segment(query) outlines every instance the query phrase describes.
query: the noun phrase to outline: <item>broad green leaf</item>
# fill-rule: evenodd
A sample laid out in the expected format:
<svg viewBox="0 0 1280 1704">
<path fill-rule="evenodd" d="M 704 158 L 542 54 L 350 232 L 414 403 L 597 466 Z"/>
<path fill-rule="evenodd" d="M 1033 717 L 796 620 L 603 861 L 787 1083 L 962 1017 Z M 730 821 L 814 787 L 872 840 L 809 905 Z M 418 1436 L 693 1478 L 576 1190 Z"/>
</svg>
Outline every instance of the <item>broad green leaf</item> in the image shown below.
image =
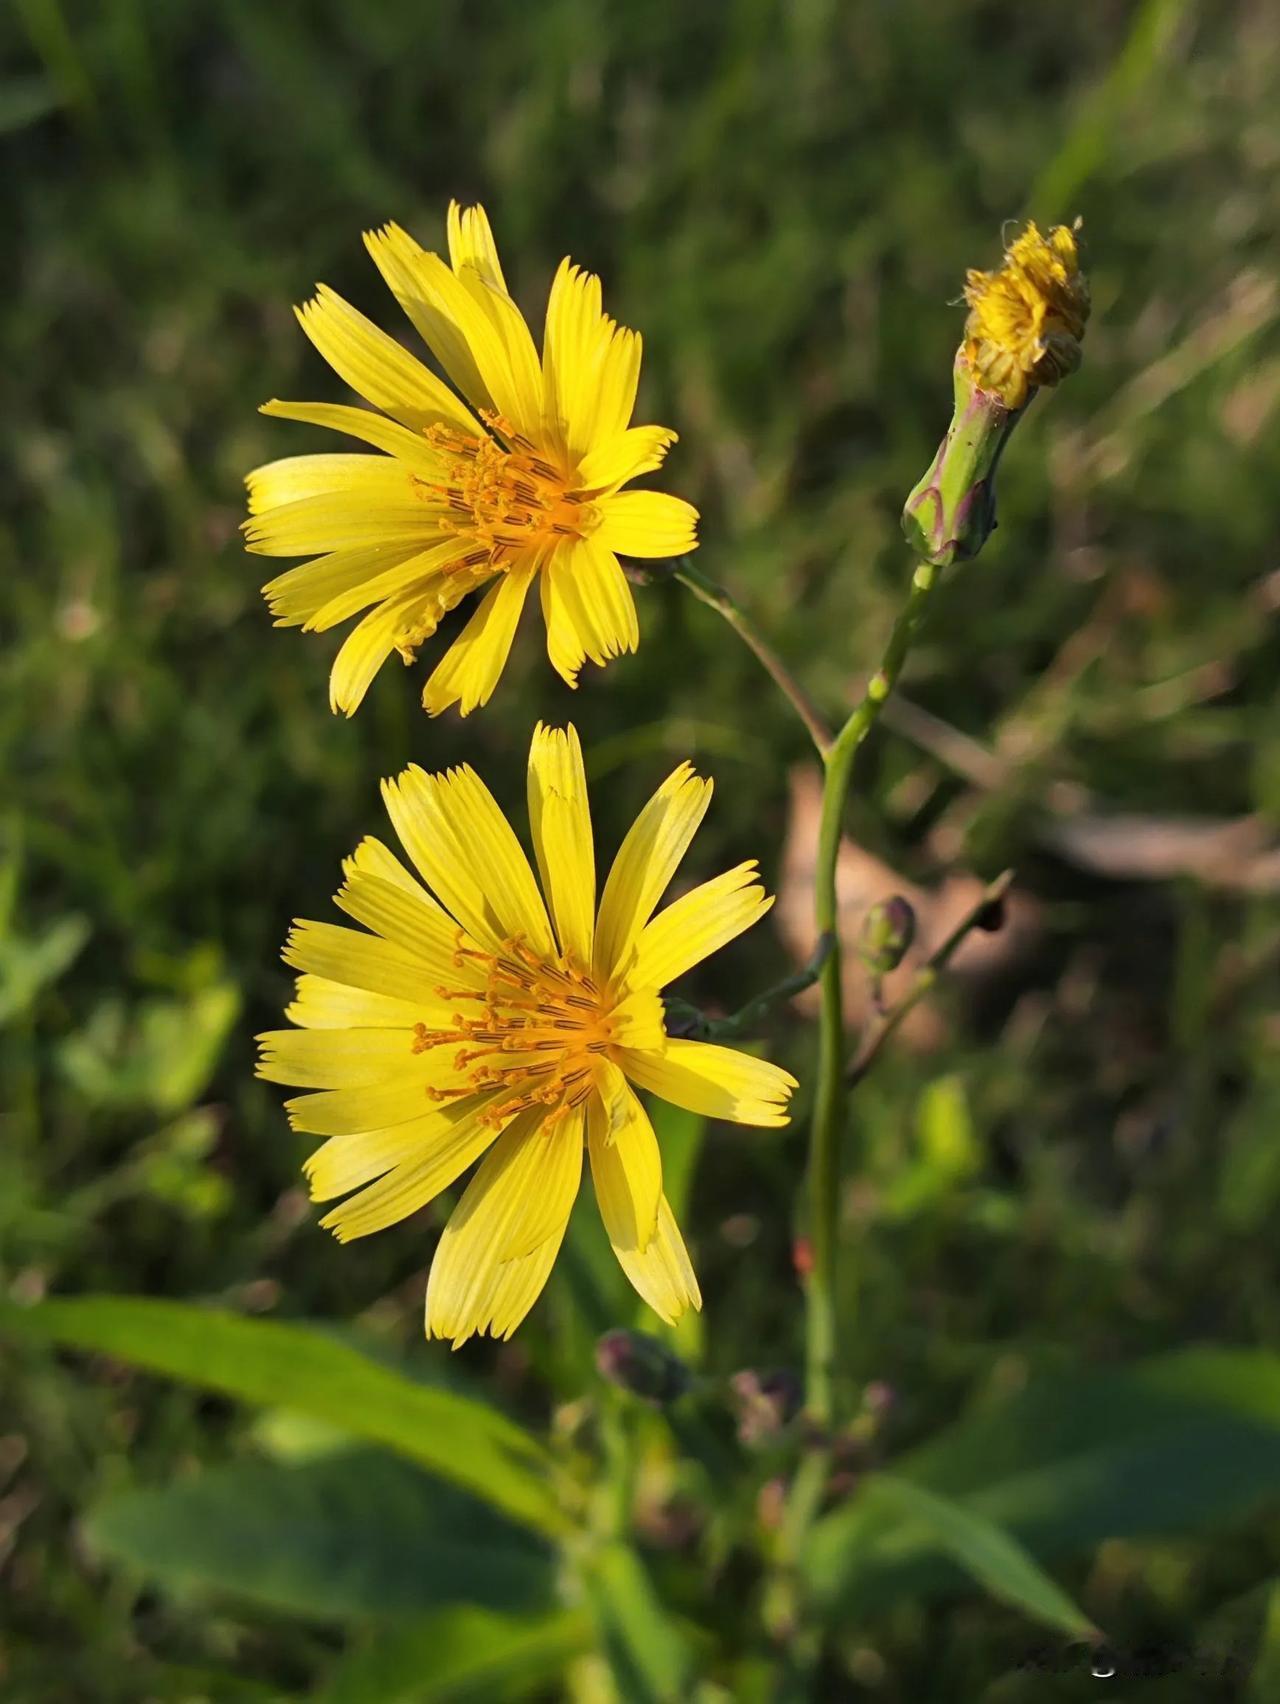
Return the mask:
<svg viewBox="0 0 1280 1704">
<path fill-rule="evenodd" d="M 606 1544 L 590 1558 L 582 1570 L 599 1640 L 607 1653 L 621 1697 L 633 1704 L 675 1704 L 689 1697 L 692 1675 L 692 1654 L 680 1629 L 667 1616 L 643 1560 L 628 1544 L 618 1541 Z"/>
<path fill-rule="evenodd" d="M 1089 1638 L 1099 1634 L 1088 1618 L 1008 1533 L 964 1504 L 903 1479 L 879 1473 L 866 1482 L 861 1494 L 863 1500 L 882 1507 L 889 1516 L 930 1529 L 940 1548 L 994 1596 L 1071 1635 Z"/>
<path fill-rule="evenodd" d="M 386 1627 L 356 1646 L 331 1673 L 314 1704 L 511 1704 L 532 1694 L 560 1696 L 554 1685 L 568 1663 L 592 1647 L 592 1621 L 583 1611 L 556 1611 L 533 1617 L 518 1617 L 469 1606 L 456 1606 Z"/>
<path fill-rule="evenodd" d="M 478 1495 L 507 1514 L 540 1531 L 557 1534 L 567 1527 L 547 1478 L 549 1457 L 530 1434 L 486 1405 L 458 1393 L 424 1386 L 312 1327 L 301 1324 L 249 1318 L 188 1303 L 138 1298 L 102 1296 L 48 1301 L 28 1310 L 5 1305 L 0 1319 L 11 1328 L 74 1347 L 101 1352 L 143 1368 L 254 1403 L 288 1407 L 344 1429 L 355 1438 L 379 1443 Z"/>
<path fill-rule="evenodd" d="M 1269 1497 L 1280 1498 L 1280 1357 L 1258 1352 L 1198 1350 L 1168 1355 L 1127 1369 L 1042 1379 L 1018 1395 L 962 1421 L 895 1464 L 895 1476 L 958 1501 L 970 1514 L 997 1525 L 1039 1561 L 1090 1549 L 1108 1538 L 1164 1535 L 1231 1518 Z M 804 1561 L 812 1592 L 830 1611 L 845 1614 L 957 1588 L 954 1558 L 926 1522 L 890 1520 L 877 1500 L 857 1497 L 816 1526 Z"/>
<path fill-rule="evenodd" d="M 111 1496 L 90 1512 L 86 1529 L 91 1543 L 112 1556 L 126 1560 L 163 1586 L 212 1588 L 292 1613 L 323 1617 L 396 1615 L 446 1603 L 475 1603 L 512 1608 L 544 1606 L 550 1598 L 554 1553 L 548 1545 L 470 1496 L 383 1451 L 351 1450 L 297 1466 L 251 1461 L 218 1468 L 158 1489 L 133 1490 Z"/>
</svg>

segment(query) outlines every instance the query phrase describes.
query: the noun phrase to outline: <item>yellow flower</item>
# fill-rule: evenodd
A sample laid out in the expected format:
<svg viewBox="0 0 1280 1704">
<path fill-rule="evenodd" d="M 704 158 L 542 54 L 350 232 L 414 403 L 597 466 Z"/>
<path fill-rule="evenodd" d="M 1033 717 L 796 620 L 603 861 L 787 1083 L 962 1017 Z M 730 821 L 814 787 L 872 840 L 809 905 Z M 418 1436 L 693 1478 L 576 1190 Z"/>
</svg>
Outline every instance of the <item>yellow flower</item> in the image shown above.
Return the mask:
<svg viewBox="0 0 1280 1704">
<path fill-rule="evenodd" d="M 506 660 L 526 594 L 538 578 L 551 662 L 572 687 L 586 657 L 599 664 L 639 643 L 634 600 L 616 556 L 670 557 L 695 549 L 696 509 L 675 496 L 620 487 L 659 466 L 677 434 L 663 426 L 630 426 L 641 360 L 641 338 L 602 313 L 600 280 L 564 260 L 551 287 L 541 359 L 506 285 L 484 209 L 451 204 L 448 217 L 449 265 L 394 224 L 365 235 L 365 243 L 389 288 L 463 397 L 325 285 L 297 314 L 303 329 L 333 369 L 380 413 L 336 404 L 269 402 L 263 413 L 334 429 L 386 453 L 291 456 L 250 474 L 247 549 L 264 555 L 312 557 L 263 587 L 277 624 L 321 632 L 367 610 L 338 653 L 331 676 L 331 706 L 352 715 L 393 649 L 409 664 L 444 614 L 474 590 L 489 590 L 426 684 L 422 703 L 434 715 L 457 703 L 463 715 L 489 700 Z"/>
<path fill-rule="evenodd" d="M 712 787 L 683 763 L 658 790 L 625 837 L 595 910 L 596 876 L 585 777 L 577 734 L 537 726 L 530 753 L 527 799 L 541 889 L 514 833 L 483 783 L 468 766 L 432 776 L 413 765 L 382 787 L 391 823 L 427 890 L 383 843 L 367 837 L 348 861 L 336 903 L 364 929 L 297 921 L 283 955 L 301 974 L 288 1016 L 298 1027 L 261 1035 L 260 1076 L 313 1091 L 286 1103 L 293 1128 L 329 1138 L 306 1162 L 313 1198 L 324 1201 L 355 1191 L 321 1221 L 343 1241 L 377 1231 L 418 1210 L 481 1159 L 435 1251 L 426 1298 L 426 1333 L 460 1344 L 477 1331 L 509 1337 L 536 1300 L 554 1263 L 579 1186 L 585 1143 L 604 1224 L 622 1267 L 642 1298 L 667 1322 L 702 1304 L 697 1282 L 663 1189 L 659 1146 L 634 1084 L 684 1108 L 750 1125 L 782 1125 L 794 1079 L 774 1065 L 725 1046 L 666 1036 L 661 989 L 758 920 L 771 906 L 749 861 L 654 911 L 706 811 Z"/>
<path fill-rule="evenodd" d="M 1045 238 L 1033 221 L 1006 251 L 1003 265 L 998 272 L 968 271 L 964 294 L 970 308 L 961 355 L 979 389 L 996 394 L 1011 409 L 1019 409 L 1038 386 L 1055 384 L 1080 365 L 1081 341 L 1091 308 L 1087 282 L 1080 270 L 1075 232 L 1063 226 L 1054 227 Z"/>
</svg>

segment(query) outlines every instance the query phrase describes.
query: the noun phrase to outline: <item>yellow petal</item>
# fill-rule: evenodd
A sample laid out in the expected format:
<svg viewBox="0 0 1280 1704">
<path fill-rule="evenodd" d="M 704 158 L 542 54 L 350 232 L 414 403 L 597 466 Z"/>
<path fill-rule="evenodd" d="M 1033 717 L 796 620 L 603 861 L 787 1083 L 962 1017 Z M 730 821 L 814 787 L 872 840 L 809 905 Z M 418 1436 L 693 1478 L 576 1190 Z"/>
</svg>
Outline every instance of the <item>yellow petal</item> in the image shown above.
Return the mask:
<svg viewBox="0 0 1280 1704">
<path fill-rule="evenodd" d="M 591 443 L 614 440 L 628 427 L 634 408 L 642 356 L 642 340 L 638 332 L 607 323 L 608 333 L 602 349 L 599 374 L 596 383 L 596 406 L 591 432 Z"/>
<path fill-rule="evenodd" d="M 433 990 L 436 983 L 481 988 L 484 978 L 472 967 L 473 961 L 457 959 L 461 933 L 455 921 L 421 889 L 415 896 L 396 883 L 355 871 L 336 896 L 338 906 L 378 935 L 412 955 L 422 965 L 424 1007 L 451 1009 Z M 418 1017 L 430 1021 L 430 1013 L 424 1010 Z"/>
<path fill-rule="evenodd" d="M 493 410 L 494 404 L 465 336 L 444 303 L 455 285 L 442 283 L 441 274 L 451 280 L 453 276 L 437 255 L 429 254 L 406 232 L 394 223 L 364 234 L 365 246 L 400 305 L 455 384 L 477 409 Z M 469 428 L 479 434 L 478 423 Z"/>
<path fill-rule="evenodd" d="M 354 852 L 342 862 L 344 876 L 349 877 L 356 872 L 377 877 L 396 884 L 415 896 L 425 896 L 425 889 L 388 847 L 374 836 L 365 836 L 358 844 Z"/>
<path fill-rule="evenodd" d="M 242 525 L 247 552 L 261 555 L 296 556 L 382 545 L 406 545 L 424 548 L 442 538 L 438 509 L 426 505 L 414 493 L 403 465 L 385 457 L 355 455 L 349 458 L 305 457 L 299 461 L 368 463 L 375 473 L 350 482 L 348 488 L 323 491 L 258 512 Z"/>
<path fill-rule="evenodd" d="M 264 464 L 246 476 L 249 512 L 252 517 L 272 508 L 292 504 L 311 497 L 351 493 L 361 502 L 394 504 L 414 500 L 414 490 L 408 469 L 393 457 L 353 452 L 298 455 Z"/>
<path fill-rule="evenodd" d="M 318 1091 L 291 1098 L 284 1104 L 291 1126 L 297 1131 L 323 1136 L 352 1135 L 371 1130 L 394 1127 L 422 1117 L 438 1105 L 426 1091 L 452 1075 L 433 1052 L 410 1056 L 402 1075 L 380 1084 Z"/>
<path fill-rule="evenodd" d="M 434 716 L 458 702 L 463 717 L 488 702 L 506 664 L 524 602 L 536 568 L 536 557 L 514 563 L 491 587 L 428 680 L 422 695 L 423 707 Z"/>
<path fill-rule="evenodd" d="M 513 300 L 472 268 L 464 267 L 458 276 L 463 287 L 498 334 L 503 360 L 492 368 L 487 364 L 486 345 L 481 345 L 476 358 L 500 414 L 530 441 L 537 442 L 541 436 L 543 418 L 541 372 L 537 352 L 526 321 Z M 474 337 L 474 328 L 469 320 L 466 324 L 469 338 Z"/>
<path fill-rule="evenodd" d="M 413 587 L 369 611 L 349 634 L 335 657 L 330 676 L 330 703 L 333 711 L 354 715 L 379 670 L 422 610 L 422 597 Z"/>
<path fill-rule="evenodd" d="M 541 590 L 550 661 L 570 686 L 574 686 L 585 657 L 600 665 L 625 651 L 636 651 L 638 644 L 638 625 L 632 591 L 615 557 L 592 538 L 574 541 L 557 549 L 542 573 Z"/>
<path fill-rule="evenodd" d="M 633 958 L 624 971 L 629 986 L 662 989 L 755 923 L 771 908 L 773 901 L 756 879 L 757 864 L 752 859 L 684 894 L 648 923 L 636 941 Z"/>
<path fill-rule="evenodd" d="M 418 553 L 419 544 L 411 542 L 390 545 L 380 544 L 332 553 L 290 569 L 267 583 L 262 589 L 277 626 L 301 626 L 336 596 L 366 582 L 375 575 Z"/>
<path fill-rule="evenodd" d="M 543 380 L 546 415 L 553 424 L 557 443 L 575 463 L 592 447 L 596 404 L 595 384 L 608 331 L 601 309 L 600 279 L 573 265 L 567 258 L 562 261 L 552 282 L 546 315 L 543 348 Z"/>
<path fill-rule="evenodd" d="M 410 429 L 420 431 L 442 421 L 476 434 L 480 429 L 473 416 L 444 383 L 396 342 L 329 288 L 321 284 L 314 299 L 295 311 L 304 331 L 327 362 L 359 394 Z"/>
<path fill-rule="evenodd" d="M 323 632 L 341 623 L 368 606 L 412 591 L 420 598 L 425 609 L 437 611 L 436 621 L 464 595 L 471 584 L 465 570 L 454 570 L 467 548 L 455 538 L 449 538 L 381 571 L 363 583 L 340 592 L 319 608 L 304 624 L 306 632 Z"/>
<path fill-rule="evenodd" d="M 665 1031 L 665 1010 L 661 998 L 654 990 L 632 988 L 614 1005 L 611 1015 L 611 1027 L 614 1044 L 618 1047 L 660 1052 L 664 1051 L 667 1039 Z"/>
<path fill-rule="evenodd" d="M 426 1335 L 451 1339 L 456 1347 L 474 1333 L 487 1331 L 493 1321 L 504 1262 L 525 1258 L 541 1244 L 564 1233 L 581 1174 L 583 1114 L 579 1108 L 544 1132 L 545 1111 L 537 1109 L 517 1116 L 485 1157 L 450 1219 L 433 1259 L 426 1299 Z M 500 1322 L 501 1330 L 511 1330 L 518 1321 L 507 1317 Z M 525 1301 L 525 1312 L 536 1297 L 536 1291 Z"/>
<path fill-rule="evenodd" d="M 665 558 L 685 554 L 697 548 L 698 510 L 682 499 L 665 493 L 649 491 L 626 491 L 596 499 L 602 522 L 594 538 L 600 545 L 620 554 L 643 559 Z"/>
<path fill-rule="evenodd" d="M 312 1200 L 328 1201 L 366 1184 L 406 1162 L 419 1162 L 448 1147 L 463 1124 L 469 1129 L 493 1097 L 476 1096 L 447 1103 L 393 1126 L 333 1136 L 312 1153 L 304 1164 Z M 496 1132 L 489 1127 L 490 1141 Z"/>
<path fill-rule="evenodd" d="M 395 1168 L 327 1213 L 319 1222 L 344 1242 L 373 1233 L 416 1212 L 457 1179 L 461 1173 L 494 1143 L 494 1128 L 483 1120 L 479 1109 L 471 1109 L 429 1141 L 421 1155 L 404 1159 Z"/>
<path fill-rule="evenodd" d="M 467 265 L 477 270 L 487 283 L 505 292 L 506 286 L 490 224 L 485 209 L 479 203 L 464 209 L 454 199 L 449 205 L 447 217 L 447 236 L 451 265 L 456 273 Z"/>
<path fill-rule="evenodd" d="M 416 471 L 428 477 L 438 477 L 439 453 L 431 447 L 421 433 L 410 430 L 376 411 L 348 405 L 292 402 L 274 399 L 260 406 L 259 412 L 269 416 L 327 428 L 365 441 L 407 463 Z"/>
<path fill-rule="evenodd" d="M 495 1339 L 509 1339 L 526 1316 L 544 1288 L 562 1244 L 567 1221 L 528 1254 L 505 1262 L 498 1269 L 490 1300 L 491 1317 L 488 1330 Z"/>
<path fill-rule="evenodd" d="M 298 977 L 294 999 L 285 1010 L 285 1017 L 295 1025 L 316 1030 L 375 1029 L 410 1029 L 422 1018 L 419 1004 L 354 988 L 308 972 Z"/>
<path fill-rule="evenodd" d="M 655 1235 L 643 1251 L 615 1246 L 615 1252 L 626 1276 L 642 1298 L 663 1321 L 673 1325 L 689 1308 L 700 1309 L 702 1304 L 700 1290 L 682 1236 L 667 1201 L 663 1196 L 659 1206 Z"/>
<path fill-rule="evenodd" d="M 383 796 L 399 838 L 419 872 L 447 909 L 479 943 L 492 951 L 501 951 L 503 942 L 519 935 L 538 953 L 549 954 L 555 949 L 544 905 L 523 850 L 483 782 L 466 766 L 435 777 L 412 765 L 393 781 L 383 782 Z"/>
<path fill-rule="evenodd" d="M 534 731 L 528 767 L 528 810 L 538 869 L 562 951 L 571 954 L 583 969 L 591 965 L 594 926 L 595 886 L 594 852 L 584 766 L 577 731 L 570 725 L 565 731 L 538 724 Z"/>
<path fill-rule="evenodd" d="M 662 1168 L 659 1148 L 649 1117 L 618 1066 L 606 1061 L 597 1079 L 597 1091 L 588 1101 L 587 1130 L 593 1182 L 606 1230 L 614 1250 L 641 1252 L 648 1248 L 656 1232 L 662 1193 Z"/>
<path fill-rule="evenodd" d="M 347 985 L 418 1005 L 430 998 L 435 975 L 429 965 L 401 945 L 364 932 L 325 922 L 298 920 L 292 926 L 282 956 L 289 966 Z"/>
<path fill-rule="evenodd" d="M 596 977 L 607 980 L 627 957 L 636 936 L 650 918 L 704 816 L 712 794 L 712 781 L 699 778 L 686 763 L 679 765 L 647 803 L 622 842 L 605 885 L 598 918 L 594 958 Z"/>
<path fill-rule="evenodd" d="M 797 1081 L 778 1066 L 734 1049 L 711 1043 L 669 1038 L 664 1053 L 622 1049 L 619 1062 L 629 1077 L 641 1087 L 678 1106 L 711 1117 L 758 1126 L 783 1126 L 788 1122 L 787 1103 Z"/>
<path fill-rule="evenodd" d="M 678 441 L 678 435 L 666 427 L 648 425 L 630 428 L 614 437 L 600 440 L 579 463 L 578 479 L 583 490 L 595 493 L 613 491 L 630 480 L 660 467 L 671 445 Z"/>
<path fill-rule="evenodd" d="M 313 1029 L 289 1029 L 265 1032 L 255 1037 L 262 1052 L 255 1073 L 264 1080 L 306 1088 L 327 1089 L 366 1087 L 389 1079 L 412 1058 L 413 1030 L 407 1027 L 399 1030 L 359 1029 L 340 1031 Z"/>
</svg>

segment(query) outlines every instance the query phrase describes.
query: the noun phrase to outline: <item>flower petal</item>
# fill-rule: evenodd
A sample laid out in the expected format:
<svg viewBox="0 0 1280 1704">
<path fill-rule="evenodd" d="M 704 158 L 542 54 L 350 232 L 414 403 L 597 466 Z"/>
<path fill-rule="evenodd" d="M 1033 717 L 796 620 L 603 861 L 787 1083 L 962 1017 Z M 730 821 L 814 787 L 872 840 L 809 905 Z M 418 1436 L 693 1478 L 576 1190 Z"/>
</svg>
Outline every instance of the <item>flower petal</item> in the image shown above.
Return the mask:
<svg viewBox="0 0 1280 1704">
<path fill-rule="evenodd" d="M 572 955 L 583 969 L 591 964 L 594 924 L 595 894 L 594 851 L 584 766 L 577 732 L 571 725 L 563 731 L 538 724 L 534 731 L 528 766 L 528 810 L 538 869 L 562 951 Z"/>
<path fill-rule="evenodd" d="M 505 292 L 506 286 L 490 224 L 485 209 L 479 204 L 464 208 L 455 200 L 451 200 L 447 215 L 447 236 L 451 265 L 456 273 L 466 266 L 473 267 L 489 284 Z"/>
<path fill-rule="evenodd" d="M 638 645 L 638 624 L 632 591 L 615 557 L 592 538 L 577 540 L 556 550 L 543 570 L 541 590 L 550 661 L 570 686 L 575 686 L 583 660 L 588 657 L 599 666 L 624 651 L 634 652 Z"/>
<path fill-rule="evenodd" d="M 614 552 L 643 559 L 665 558 L 688 553 L 697 548 L 698 510 L 681 498 L 655 491 L 626 491 L 596 499 L 602 520 L 594 541 Z"/>
<path fill-rule="evenodd" d="M 527 593 L 536 569 L 536 557 L 514 563 L 491 587 L 427 681 L 422 694 L 423 707 L 435 716 L 457 703 L 463 716 L 488 702 L 506 664 Z"/>
<path fill-rule="evenodd" d="M 321 284 L 314 299 L 295 310 L 302 328 L 326 361 L 358 394 L 412 430 L 419 431 L 442 421 L 476 435 L 481 429 L 472 415 L 440 379 L 329 287 Z"/>
<path fill-rule="evenodd" d="M 394 544 L 378 544 L 334 552 L 288 570 L 261 587 L 277 626 L 303 625 L 336 596 L 364 583 L 377 574 L 419 553 L 420 543 L 413 541 Z"/>
<path fill-rule="evenodd" d="M 609 1241 L 617 1251 L 644 1252 L 655 1236 L 662 1193 L 662 1166 L 658 1142 L 645 1109 L 617 1066 L 605 1061 L 598 1078 L 597 1089 L 587 1104 L 587 1131 L 593 1182 Z"/>
<path fill-rule="evenodd" d="M 479 777 L 468 766 L 432 776 L 412 765 L 393 780 L 383 782 L 383 796 L 399 838 L 419 872 L 443 904 L 479 943 L 494 953 L 513 937 L 522 937 L 534 951 L 549 955 L 555 947 L 542 899 L 524 853 L 508 823 Z"/>
<path fill-rule="evenodd" d="M 410 1029 L 422 1018 L 419 1004 L 359 989 L 310 973 L 304 973 L 297 978 L 295 996 L 283 1015 L 296 1026 L 317 1030 Z"/>
<path fill-rule="evenodd" d="M 419 432 L 410 430 L 375 410 L 338 404 L 290 402 L 273 399 L 260 407 L 259 412 L 269 416 L 324 427 L 365 441 L 409 464 L 414 470 L 430 477 L 437 477 L 439 454 Z"/>
<path fill-rule="evenodd" d="M 378 672 L 423 608 L 423 600 L 418 590 L 413 586 L 367 613 L 345 639 L 336 656 L 330 673 L 330 703 L 333 711 L 354 715 Z"/>
<path fill-rule="evenodd" d="M 455 1181 L 468 1166 L 495 1143 L 495 1129 L 484 1119 L 485 1103 L 469 1104 L 458 1117 L 447 1123 L 443 1121 L 424 1140 L 422 1153 L 404 1159 L 394 1168 L 327 1213 L 319 1222 L 344 1242 L 376 1232 L 418 1210 Z M 350 1138 L 354 1146 L 360 1138 Z"/>
<path fill-rule="evenodd" d="M 641 1087 L 678 1106 L 711 1117 L 763 1127 L 782 1126 L 788 1122 L 787 1103 L 797 1081 L 779 1067 L 738 1050 L 711 1043 L 669 1038 L 664 1053 L 622 1049 L 619 1061 L 626 1074 Z"/>
<path fill-rule="evenodd" d="M 624 839 L 606 881 L 599 912 L 594 955 L 595 974 L 606 981 L 625 960 L 638 933 L 648 921 L 686 851 L 706 811 L 712 792 L 712 782 L 698 777 L 687 762 L 682 764 L 670 775 L 645 806 Z"/>
<path fill-rule="evenodd" d="M 701 1293 L 679 1228 L 664 1195 L 659 1205 L 655 1235 L 643 1251 L 615 1246 L 615 1253 L 628 1279 L 642 1298 L 665 1323 L 673 1324 L 690 1308 L 701 1309 Z"/>
<path fill-rule="evenodd" d="M 592 446 L 596 407 L 595 382 L 608 331 L 602 311 L 600 279 L 576 266 L 566 257 L 560 264 L 551 286 L 546 314 L 543 347 L 543 382 L 545 410 L 559 444 L 571 462 L 578 462 Z"/>
<path fill-rule="evenodd" d="M 396 1125 L 331 1136 L 303 1163 L 313 1201 L 328 1201 L 368 1183 L 407 1162 L 419 1162 L 447 1148 L 464 1124 L 469 1129 L 493 1097 L 477 1095 L 438 1106 Z M 487 1127 L 491 1141 L 497 1133 L 493 1127 Z"/>
<path fill-rule="evenodd" d="M 756 879 L 757 863 L 752 859 L 682 895 L 646 925 L 635 943 L 634 956 L 625 971 L 628 986 L 662 989 L 757 922 L 774 903 Z"/>
<path fill-rule="evenodd" d="M 340 925 L 308 920 L 294 921 L 282 955 L 288 965 L 342 984 L 422 1006 L 423 999 L 431 999 L 432 982 L 437 978 L 429 965 L 401 944 Z"/>
<path fill-rule="evenodd" d="M 678 441 L 678 435 L 669 428 L 648 425 L 630 428 L 614 437 L 600 440 L 581 460 L 578 470 L 580 485 L 585 491 L 601 493 L 615 490 L 630 480 L 657 469 L 662 463 L 671 445 Z"/>
<path fill-rule="evenodd" d="M 361 1088 L 384 1082 L 413 1058 L 413 1032 L 411 1026 L 399 1029 L 355 1029 L 343 1031 L 297 1028 L 263 1032 L 255 1038 L 261 1050 L 255 1075 L 267 1081 L 314 1089 Z"/>
<path fill-rule="evenodd" d="M 583 1113 L 579 1108 L 544 1131 L 546 1112 L 540 1108 L 518 1115 L 488 1153 L 469 1184 L 443 1233 L 432 1264 L 426 1299 L 426 1336 L 451 1339 L 456 1347 L 474 1333 L 487 1331 L 493 1322 L 505 1333 L 519 1322 L 509 1316 L 518 1298 L 530 1307 L 538 1292 L 527 1282 L 501 1289 L 503 1263 L 526 1257 L 544 1243 L 563 1234 L 577 1191 L 581 1173 Z M 495 1322 L 495 1302 L 505 1300 L 507 1316 Z"/>
</svg>

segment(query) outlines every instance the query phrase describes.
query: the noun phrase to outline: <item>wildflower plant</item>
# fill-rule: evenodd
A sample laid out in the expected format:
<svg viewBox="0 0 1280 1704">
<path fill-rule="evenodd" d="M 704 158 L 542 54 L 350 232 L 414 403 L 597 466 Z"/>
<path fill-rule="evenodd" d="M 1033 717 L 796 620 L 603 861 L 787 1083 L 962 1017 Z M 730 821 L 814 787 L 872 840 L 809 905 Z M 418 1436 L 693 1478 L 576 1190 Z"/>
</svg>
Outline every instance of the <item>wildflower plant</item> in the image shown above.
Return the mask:
<svg viewBox="0 0 1280 1704">
<path fill-rule="evenodd" d="M 429 1257 L 424 1333 L 458 1347 L 519 1332 L 559 1263 L 596 1335 L 592 1390 L 560 1405 L 547 1439 L 431 1374 L 425 1384 L 307 1328 L 156 1301 L 53 1302 L 35 1312 L 50 1335 L 250 1400 L 274 1400 L 411 1463 L 416 1477 L 392 1484 L 384 1519 L 456 1544 L 438 1619 L 378 1638 L 326 1697 L 540 1696 L 655 1700 L 839 1697 L 826 1656 L 858 1607 L 922 1568 L 930 1581 L 957 1565 L 994 1594 L 1067 1636 L 1092 1642 L 1098 1632 L 1021 1539 L 956 1487 L 879 1468 L 867 1450 L 889 1395 L 853 1402 L 847 1354 L 859 1320 L 841 1307 L 841 1197 L 855 1164 L 847 1141 L 851 1098 L 971 929 L 997 927 L 1010 872 L 997 876 L 888 997 L 916 930 L 911 905 L 893 898 L 859 919 L 840 918 L 836 869 L 856 757 L 895 687 L 942 573 L 974 559 L 995 527 L 995 469 L 1028 406 L 1077 367 L 1090 306 L 1074 228 L 1027 226 L 994 270 L 968 273 L 951 426 L 902 515 L 912 553 L 902 605 L 860 699 L 837 729 L 736 599 L 694 567 L 696 511 L 679 496 L 626 486 L 659 468 L 676 435 L 664 425 L 633 425 L 641 338 L 604 315 L 599 281 L 565 260 L 552 281 L 540 353 L 508 289 L 484 210 L 450 206 L 446 261 L 392 224 L 365 237 L 372 259 L 441 370 L 436 372 L 323 285 L 298 318 L 323 358 L 367 404 L 269 402 L 267 414 L 363 441 L 364 451 L 291 455 L 251 473 L 246 541 L 255 554 L 308 558 L 263 588 L 277 623 L 319 633 L 358 617 L 331 670 L 331 705 L 350 716 L 393 651 L 410 663 L 452 608 L 479 599 L 422 691 L 428 712 L 477 710 L 495 691 L 526 599 L 537 584 L 551 662 L 566 681 L 637 646 L 641 621 L 618 556 L 658 561 L 748 644 L 811 739 L 823 774 L 810 963 L 725 1016 L 682 1001 L 681 978 L 762 920 L 772 906 L 751 859 L 668 898 L 713 790 L 686 762 L 656 786 L 601 879 L 586 782 L 591 738 L 536 722 L 528 758 L 527 841 L 472 766 L 413 765 L 381 784 L 389 837 L 366 836 L 344 862 L 335 920 L 295 920 L 283 956 L 298 978 L 284 1026 L 260 1035 L 259 1076 L 290 1089 L 291 1128 L 317 1143 L 303 1167 L 323 1224 L 343 1243 L 381 1231 L 422 1249 L 420 1210 L 459 1187 Z M 713 1331 L 726 1300 L 700 1285 L 679 1219 L 696 1219 L 675 1116 L 759 1127 L 808 1126 L 804 1187 L 776 1210 L 796 1225 L 803 1285 L 803 1368 L 755 1369 L 719 1382 L 697 1368 L 699 1308 Z M 696 1579 L 649 1572 L 637 1510 L 652 1483 L 714 1486 Z M 813 1066 L 793 1078 L 763 1034 L 775 1007 L 818 984 Z M 700 1599 L 729 1581 L 748 1661 L 685 1635 Z M 566 1229 L 588 1171 L 607 1245 L 602 1263 Z M 848 1036 L 843 958 L 851 941 L 867 982 L 869 1019 L 857 1041 Z M 324 1495 L 346 1498 L 364 1452 L 309 1466 Z M 1044 1424 L 1045 1403 L 996 1430 L 1002 1452 Z M 422 1468 L 461 1502 L 423 1505 Z"/>
</svg>

